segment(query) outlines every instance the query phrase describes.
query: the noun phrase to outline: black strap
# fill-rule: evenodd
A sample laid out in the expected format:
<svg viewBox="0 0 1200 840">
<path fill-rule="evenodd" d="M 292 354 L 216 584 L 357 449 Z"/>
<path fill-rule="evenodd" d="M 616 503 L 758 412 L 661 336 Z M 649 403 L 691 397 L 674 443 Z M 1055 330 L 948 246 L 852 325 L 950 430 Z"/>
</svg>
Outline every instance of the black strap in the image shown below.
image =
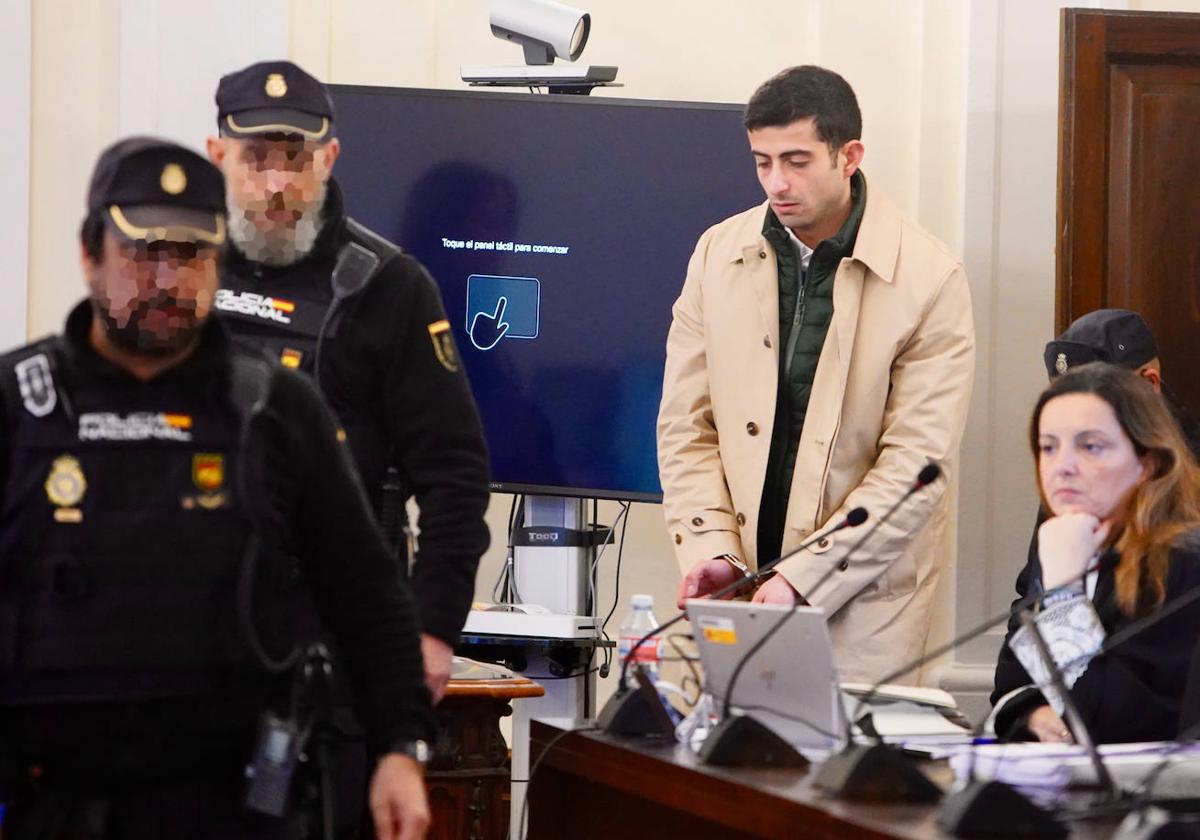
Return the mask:
<svg viewBox="0 0 1200 840">
<path fill-rule="evenodd" d="M 298 644 L 282 659 L 274 659 L 263 644 L 254 620 L 253 598 L 254 586 L 263 543 L 262 534 L 263 513 L 258 508 L 263 493 L 251 491 L 265 487 L 259 468 L 263 466 L 250 442 L 255 420 L 265 409 L 273 370 L 270 363 L 256 356 L 236 354 L 231 359 L 229 398 L 238 416 L 239 422 L 238 446 L 239 464 L 237 479 L 242 508 L 246 513 L 249 528 L 237 585 L 237 613 L 244 640 L 258 664 L 268 672 L 277 674 L 288 671 L 296 664 L 302 652 Z"/>
</svg>

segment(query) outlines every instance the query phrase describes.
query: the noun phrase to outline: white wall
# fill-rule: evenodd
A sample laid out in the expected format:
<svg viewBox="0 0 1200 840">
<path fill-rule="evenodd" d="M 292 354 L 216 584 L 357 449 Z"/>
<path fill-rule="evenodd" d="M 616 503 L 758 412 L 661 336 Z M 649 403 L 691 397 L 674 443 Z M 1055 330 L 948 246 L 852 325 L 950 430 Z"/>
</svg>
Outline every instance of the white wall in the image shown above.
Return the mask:
<svg viewBox="0 0 1200 840">
<path fill-rule="evenodd" d="M 204 139 L 216 131 L 215 93 L 220 76 L 256 61 L 287 58 L 287 0 L 209 0 L 201 16 L 194 5 L 153 0 L 121 0 L 119 11 L 119 135 L 153 134 L 202 151 Z"/>
<path fill-rule="evenodd" d="M 0 89 L 0 112 L 5 115 L 9 129 L 0 135 L 0 160 L 5 161 L 6 182 L 4 191 L 0 196 L 0 253 L 5 253 L 7 264 L 4 278 L 0 283 L 0 298 L 5 302 L 0 308 L 0 349 L 23 343 L 26 337 L 27 289 L 29 234 L 30 131 L 32 53 L 30 0 L 6 0 L 3 6 L 4 26 L 0 31 L 0 77 L 6 81 Z"/>
<path fill-rule="evenodd" d="M 283 0 L 211 0 L 201 16 L 194 5 L 155 0 L 36 0 L 32 5 L 32 117 L 30 127 L 29 274 L 27 323 L 31 337 L 58 330 L 69 307 L 83 295 L 77 233 L 85 212 L 85 193 L 92 168 L 102 149 L 122 136 L 145 133 L 168 137 L 200 151 L 215 126 L 214 94 L 220 74 L 260 59 L 287 57 L 287 3 Z"/>
</svg>

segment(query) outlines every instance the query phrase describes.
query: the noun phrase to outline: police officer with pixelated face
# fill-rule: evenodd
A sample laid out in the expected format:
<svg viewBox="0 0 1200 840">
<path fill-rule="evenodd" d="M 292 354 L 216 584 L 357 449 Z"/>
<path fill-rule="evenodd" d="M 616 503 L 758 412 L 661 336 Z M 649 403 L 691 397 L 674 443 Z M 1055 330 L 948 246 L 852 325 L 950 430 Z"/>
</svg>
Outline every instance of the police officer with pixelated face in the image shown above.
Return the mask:
<svg viewBox="0 0 1200 840">
<path fill-rule="evenodd" d="M 412 570 L 412 583 L 420 612 L 426 681 L 437 702 L 451 671 L 451 655 L 473 598 L 475 571 L 489 538 L 483 518 L 488 502 L 489 466 L 479 418 L 435 284 L 419 262 L 346 216 L 338 183 L 330 176 L 340 151 L 332 102 L 324 86 L 292 62 L 261 62 L 222 78 L 216 93 L 219 135 L 208 140 L 208 153 L 226 176 L 230 242 L 216 306 L 235 335 L 262 348 L 284 364 L 311 374 L 341 421 L 371 501 L 403 567 L 410 558 L 403 538 L 404 502 L 411 494 L 420 509 L 420 540 Z"/>
<path fill-rule="evenodd" d="M 64 333 L 0 357 L 0 746 L 6 838 L 217 838 L 294 836 L 306 814 L 302 797 L 270 787 L 314 749 L 309 685 L 319 658 L 299 660 L 292 619 L 297 599 L 310 598 L 335 643 L 378 762 L 373 769 L 371 804 L 379 837 L 422 837 L 429 818 L 421 769 L 435 727 L 419 654 L 417 613 L 370 513 L 338 427 L 308 379 L 234 347 L 224 327 L 210 316 L 217 290 L 219 249 L 227 236 L 224 179 L 208 161 L 178 145 L 135 137 L 106 149 L 94 170 L 81 237 L 88 297 L 69 314 Z"/>
</svg>

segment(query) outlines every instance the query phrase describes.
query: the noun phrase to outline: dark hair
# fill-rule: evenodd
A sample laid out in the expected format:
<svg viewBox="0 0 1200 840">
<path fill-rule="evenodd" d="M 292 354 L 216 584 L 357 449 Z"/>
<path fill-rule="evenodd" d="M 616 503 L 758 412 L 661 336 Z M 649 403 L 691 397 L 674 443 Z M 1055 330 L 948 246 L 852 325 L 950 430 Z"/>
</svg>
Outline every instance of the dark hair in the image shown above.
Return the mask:
<svg viewBox="0 0 1200 840">
<path fill-rule="evenodd" d="M 854 91 L 842 76 L 822 67 L 806 65 L 785 69 L 760 86 L 750 99 L 745 109 L 743 121 L 745 128 L 751 131 L 766 127 L 781 127 L 806 118 L 812 118 L 818 137 L 835 152 L 848 142 L 862 138 L 862 117 Z"/>
<path fill-rule="evenodd" d="M 1039 441 L 1040 417 L 1047 402 L 1066 394 L 1092 394 L 1110 405 L 1122 430 L 1138 455 L 1147 462 L 1148 473 L 1142 482 L 1133 488 L 1114 512 L 1110 539 L 1122 556 L 1115 575 L 1118 604 L 1127 615 L 1143 614 L 1163 601 L 1170 549 L 1186 534 L 1200 528 L 1200 471 L 1168 406 L 1145 379 L 1133 371 L 1109 363 L 1095 362 L 1072 368 L 1051 382 L 1038 398 L 1029 427 L 1030 444 L 1037 464 L 1040 452 Z M 1050 510 L 1048 502 L 1042 493 L 1043 508 Z"/>
<path fill-rule="evenodd" d="M 90 211 L 81 225 L 80 232 L 80 239 L 86 253 L 93 262 L 100 263 L 103 259 L 103 243 L 105 227 L 103 209 L 95 209 Z"/>
</svg>

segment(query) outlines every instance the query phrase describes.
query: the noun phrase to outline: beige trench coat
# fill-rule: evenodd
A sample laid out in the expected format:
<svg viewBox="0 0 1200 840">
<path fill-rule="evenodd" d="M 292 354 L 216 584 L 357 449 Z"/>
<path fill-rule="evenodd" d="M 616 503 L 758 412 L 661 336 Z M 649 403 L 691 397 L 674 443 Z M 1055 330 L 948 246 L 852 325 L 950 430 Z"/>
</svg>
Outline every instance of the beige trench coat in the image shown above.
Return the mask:
<svg viewBox="0 0 1200 840">
<path fill-rule="evenodd" d="M 825 608 L 842 679 L 873 681 L 925 650 L 949 504 L 948 478 L 953 477 L 973 381 L 974 329 L 968 284 L 961 264 L 941 243 L 904 216 L 876 187 L 870 187 L 853 255 L 839 263 L 833 288 L 834 315 L 818 361 L 789 497 L 783 543 L 785 553 L 815 531 L 840 520 L 851 507 L 864 506 L 872 518 L 858 529 L 846 529 L 779 566 L 779 571 L 808 601 Z M 690 260 L 684 287 L 673 309 L 657 435 L 666 520 L 683 573 L 702 560 L 731 552 L 753 567 L 770 559 L 756 556 L 757 521 L 774 420 L 779 348 L 778 286 L 775 253 L 762 235 L 765 204 L 718 223 L 702 235 Z M 851 557 L 846 552 L 909 486 L 929 458 L 941 464 L 947 476 L 915 495 Z M 835 564 L 839 569 L 814 592 L 814 584 Z"/>
</svg>

